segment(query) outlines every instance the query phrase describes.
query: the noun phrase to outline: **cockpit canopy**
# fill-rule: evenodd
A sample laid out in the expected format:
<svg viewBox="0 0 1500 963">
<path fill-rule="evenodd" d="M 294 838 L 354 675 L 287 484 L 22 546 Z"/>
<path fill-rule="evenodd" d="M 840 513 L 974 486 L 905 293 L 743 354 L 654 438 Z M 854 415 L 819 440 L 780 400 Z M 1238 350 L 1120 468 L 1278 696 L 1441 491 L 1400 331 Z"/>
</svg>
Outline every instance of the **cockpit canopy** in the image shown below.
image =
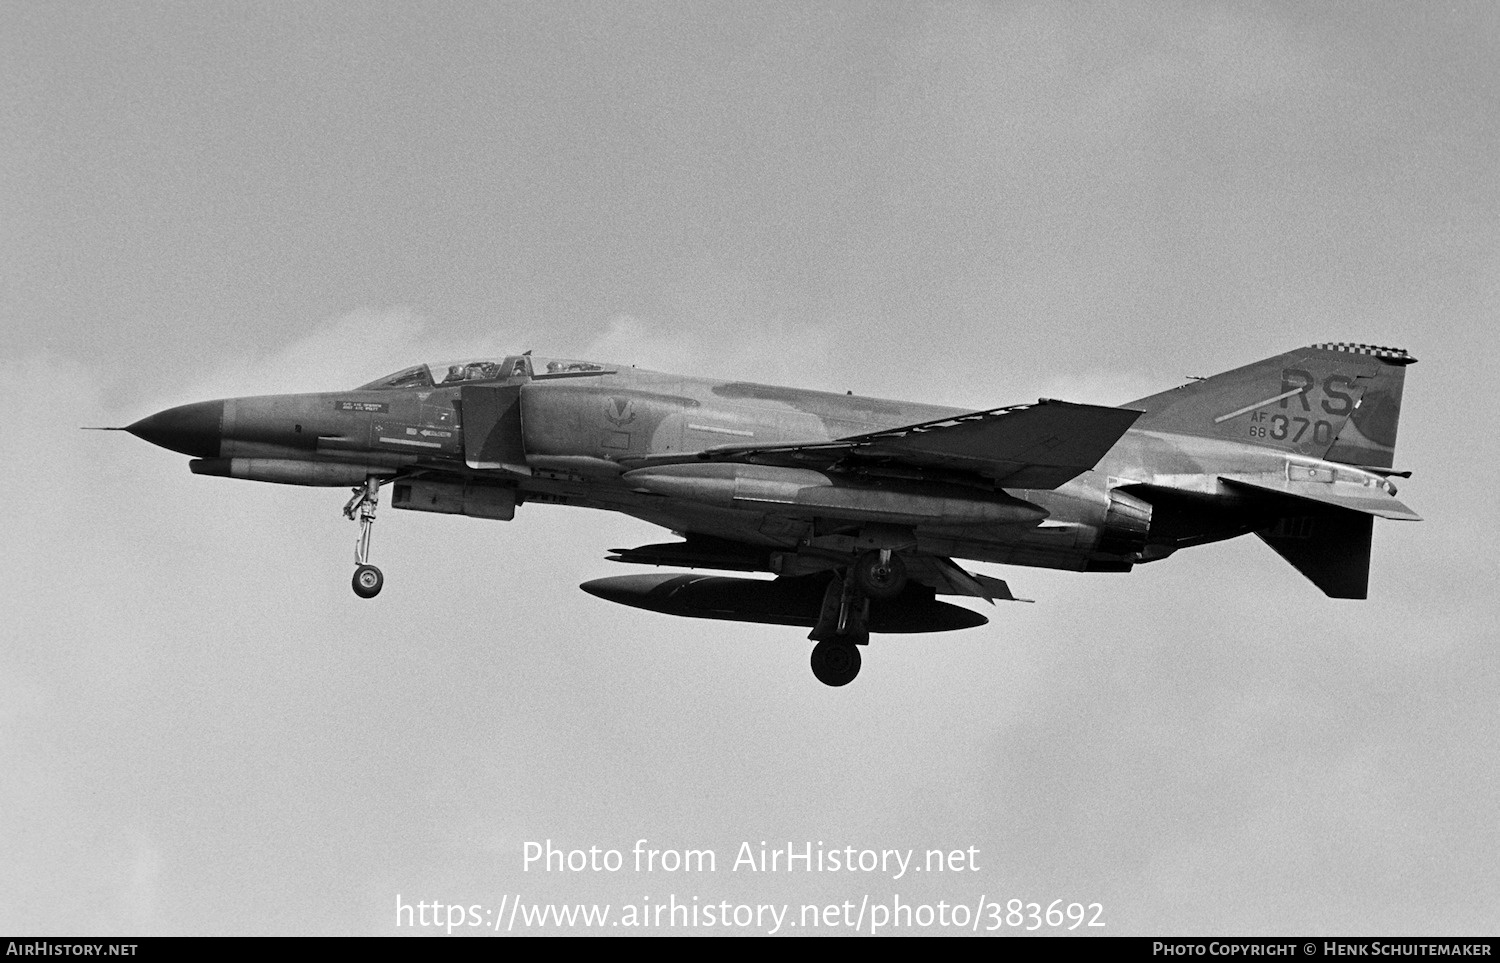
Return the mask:
<svg viewBox="0 0 1500 963">
<path fill-rule="evenodd" d="M 606 374 L 615 371 L 613 367 L 593 362 L 558 359 L 533 358 L 529 354 L 498 359 L 478 359 L 414 365 L 361 386 L 358 390 L 372 390 L 440 387 L 474 382 L 511 381 Z"/>
</svg>

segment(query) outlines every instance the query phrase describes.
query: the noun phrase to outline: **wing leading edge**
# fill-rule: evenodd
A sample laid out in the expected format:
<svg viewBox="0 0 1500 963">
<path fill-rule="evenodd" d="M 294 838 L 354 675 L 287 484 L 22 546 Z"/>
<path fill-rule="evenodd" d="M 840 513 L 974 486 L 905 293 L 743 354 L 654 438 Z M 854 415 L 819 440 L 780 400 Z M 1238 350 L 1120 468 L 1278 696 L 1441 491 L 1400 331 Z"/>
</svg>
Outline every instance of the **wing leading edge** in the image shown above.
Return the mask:
<svg viewBox="0 0 1500 963">
<path fill-rule="evenodd" d="M 682 463 L 736 463 L 829 470 L 849 470 L 878 466 L 976 474 L 991 479 L 1000 487 L 1045 490 L 1057 488 L 1093 467 L 1141 415 L 1139 411 L 1042 399 L 1036 403 L 972 412 L 926 422 L 821 442 L 720 446 L 693 453 L 636 457 L 621 460 L 630 469 Z"/>
</svg>

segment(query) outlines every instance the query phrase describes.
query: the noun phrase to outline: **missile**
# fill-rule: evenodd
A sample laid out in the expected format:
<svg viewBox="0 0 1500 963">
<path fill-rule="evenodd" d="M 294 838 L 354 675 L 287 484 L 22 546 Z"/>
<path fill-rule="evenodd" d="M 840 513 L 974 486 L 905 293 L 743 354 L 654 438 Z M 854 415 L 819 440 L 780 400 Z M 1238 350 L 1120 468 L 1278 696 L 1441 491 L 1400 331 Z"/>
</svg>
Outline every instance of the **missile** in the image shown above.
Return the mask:
<svg viewBox="0 0 1500 963">
<path fill-rule="evenodd" d="M 210 458 L 189 461 L 190 470 L 195 474 L 228 477 L 283 484 L 311 486 L 342 487 L 362 485 L 369 475 L 394 475 L 395 469 L 389 467 L 348 463 L 319 462 L 269 458 Z"/>
<path fill-rule="evenodd" d="M 771 580 L 688 574 L 645 574 L 601 578 L 581 584 L 581 590 L 607 601 L 666 614 L 698 618 L 810 627 L 816 626 L 828 582 L 826 575 Z M 913 583 L 902 594 L 891 600 L 871 600 L 867 626 L 872 633 L 919 633 L 948 631 L 985 625 L 988 620 L 982 615 L 959 606 L 937 601 L 931 588 Z"/>
<path fill-rule="evenodd" d="M 895 483 L 878 487 L 841 484 L 822 472 L 805 469 L 719 463 L 711 464 L 679 464 L 639 469 L 625 473 L 622 480 L 638 491 L 679 498 L 719 507 L 812 517 L 827 514 L 873 521 L 910 524 L 937 523 L 948 525 L 1036 524 L 1049 515 L 1044 509 L 1001 492 L 988 493 L 956 487 L 938 488 L 930 484 L 916 488 Z"/>
<path fill-rule="evenodd" d="M 751 572 L 770 571 L 770 551 L 727 540 L 689 534 L 685 542 L 660 543 L 632 548 L 611 549 L 612 555 L 606 560 L 626 563 L 685 568 L 702 568 Z"/>
</svg>

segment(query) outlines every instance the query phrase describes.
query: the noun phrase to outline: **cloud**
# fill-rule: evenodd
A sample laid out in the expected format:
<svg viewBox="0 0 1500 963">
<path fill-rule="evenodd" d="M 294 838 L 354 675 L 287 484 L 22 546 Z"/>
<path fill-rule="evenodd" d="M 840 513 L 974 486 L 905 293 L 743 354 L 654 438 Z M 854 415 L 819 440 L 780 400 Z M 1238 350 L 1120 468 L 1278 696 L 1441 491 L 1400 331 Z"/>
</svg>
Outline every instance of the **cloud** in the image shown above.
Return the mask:
<svg viewBox="0 0 1500 963">
<path fill-rule="evenodd" d="M 582 349 L 582 354 L 589 359 L 629 365 L 670 373 L 691 371 L 700 359 L 700 352 L 691 339 L 672 335 L 662 325 L 629 315 L 616 315 L 605 322 L 603 331 L 594 335 Z"/>
<path fill-rule="evenodd" d="M 1154 378 L 1139 372 L 1093 371 L 1081 374 L 1057 376 L 1044 383 L 1040 396 L 1082 404 L 1116 406 L 1171 388 L 1176 382 L 1164 383 L 1161 376 Z"/>
<path fill-rule="evenodd" d="M 363 384 L 409 365 L 472 358 L 499 357 L 516 351 L 514 333 L 502 329 L 475 333 L 447 329 L 403 306 L 366 308 L 311 323 L 301 337 L 261 351 L 251 351 L 239 357 L 212 361 L 203 372 L 187 373 L 174 396 L 190 400 L 247 395 L 336 390 Z"/>
<path fill-rule="evenodd" d="M 707 323 L 690 334 L 675 332 L 668 323 L 620 314 L 609 319 L 602 330 L 583 346 L 581 353 L 592 360 L 622 363 L 672 374 L 761 382 L 833 390 L 832 372 L 823 365 L 810 369 L 805 359 L 837 357 L 827 349 L 832 332 L 822 324 L 795 324 L 782 318 L 716 326 Z"/>
</svg>

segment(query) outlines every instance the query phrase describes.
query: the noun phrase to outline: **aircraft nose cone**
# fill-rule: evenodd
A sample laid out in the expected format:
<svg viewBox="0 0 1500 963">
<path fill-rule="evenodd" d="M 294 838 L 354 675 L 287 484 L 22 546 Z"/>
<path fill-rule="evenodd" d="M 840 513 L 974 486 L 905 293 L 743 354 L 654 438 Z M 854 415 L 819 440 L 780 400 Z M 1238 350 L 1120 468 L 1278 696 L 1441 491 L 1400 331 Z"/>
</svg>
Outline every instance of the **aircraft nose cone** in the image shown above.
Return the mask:
<svg viewBox="0 0 1500 963">
<path fill-rule="evenodd" d="M 215 458 L 219 455 L 224 402 L 217 400 L 183 405 L 162 411 L 139 420 L 125 429 L 132 434 L 153 444 L 188 455 L 203 458 Z"/>
</svg>

